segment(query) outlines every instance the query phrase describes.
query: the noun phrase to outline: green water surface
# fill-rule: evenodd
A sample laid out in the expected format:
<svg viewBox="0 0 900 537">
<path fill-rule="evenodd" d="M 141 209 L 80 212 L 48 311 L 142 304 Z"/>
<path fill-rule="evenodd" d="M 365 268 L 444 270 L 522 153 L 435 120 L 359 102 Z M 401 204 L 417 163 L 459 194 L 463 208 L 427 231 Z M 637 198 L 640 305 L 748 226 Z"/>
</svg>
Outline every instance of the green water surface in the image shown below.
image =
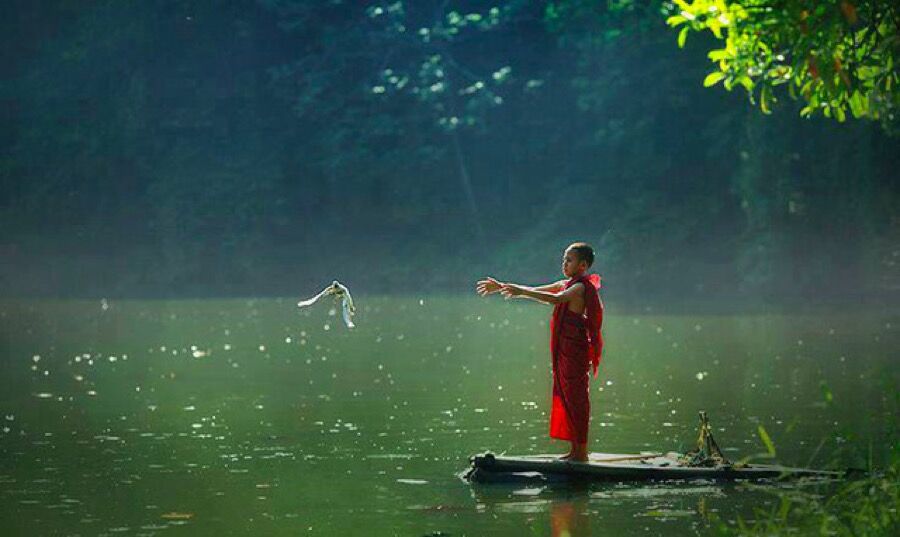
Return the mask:
<svg viewBox="0 0 900 537">
<path fill-rule="evenodd" d="M 572 535 L 689 535 L 708 531 L 710 520 L 754 519 L 756 509 L 778 504 L 777 488 L 710 482 L 645 484 L 607 483 L 585 487 L 504 485 L 472 486 L 458 478 L 470 455 L 486 450 L 516 454 L 563 452 L 566 446 L 547 437 L 549 391 L 548 308 L 532 303 L 460 297 L 358 297 L 357 329 L 348 330 L 327 304 L 299 312 L 290 299 L 167 301 L 24 301 L 0 303 L 0 513 L 3 535 Z M 606 350 L 599 379 L 592 379 L 591 450 L 607 452 L 686 451 L 696 439 L 697 410 L 708 410 L 720 444 L 733 459 L 767 451 L 758 434 L 761 424 L 776 445 L 778 463 L 844 467 L 883 463 L 896 428 L 898 317 L 888 313 L 673 316 L 626 313 L 607 303 Z"/>
</svg>

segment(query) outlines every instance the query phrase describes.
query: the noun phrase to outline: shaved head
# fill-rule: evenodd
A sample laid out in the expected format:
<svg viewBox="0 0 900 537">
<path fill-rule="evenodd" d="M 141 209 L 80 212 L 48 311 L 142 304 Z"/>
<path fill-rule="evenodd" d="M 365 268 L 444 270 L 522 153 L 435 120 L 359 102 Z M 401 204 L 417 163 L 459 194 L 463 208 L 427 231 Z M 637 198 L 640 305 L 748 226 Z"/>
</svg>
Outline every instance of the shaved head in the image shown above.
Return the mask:
<svg viewBox="0 0 900 537">
<path fill-rule="evenodd" d="M 589 268 L 593 263 L 595 257 L 593 248 L 587 242 L 577 242 L 570 245 L 567 249 L 574 253 L 580 261 L 585 261 Z"/>
</svg>

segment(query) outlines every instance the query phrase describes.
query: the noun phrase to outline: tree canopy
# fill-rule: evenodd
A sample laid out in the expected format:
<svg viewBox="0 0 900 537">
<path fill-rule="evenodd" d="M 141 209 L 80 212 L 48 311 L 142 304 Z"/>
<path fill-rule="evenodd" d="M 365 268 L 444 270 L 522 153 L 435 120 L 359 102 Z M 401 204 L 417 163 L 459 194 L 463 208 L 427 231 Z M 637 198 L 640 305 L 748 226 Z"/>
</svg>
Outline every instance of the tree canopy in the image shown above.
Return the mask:
<svg viewBox="0 0 900 537">
<path fill-rule="evenodd" d="M 721 46 L 708 52 L 708 57 L 717 67 L 704 78 L 704 86 L 712 86 L 721 82 L 725 88 L 743 87 L 764 112 L 768 113 L 783 90 L 805 103 L 800 112 L 804 117 L 819 113 L 843 122 L 847 116 L 879 120 L 889 129 L 896 129 L 900 92 L 896 89 L 900 79 L 900 8 L 894 0 L 673 0 L 667 21 L 670 26 L 679 29 L 678 44 L 683 47 L 691 32 L 710 32 Z"/>
</svg>

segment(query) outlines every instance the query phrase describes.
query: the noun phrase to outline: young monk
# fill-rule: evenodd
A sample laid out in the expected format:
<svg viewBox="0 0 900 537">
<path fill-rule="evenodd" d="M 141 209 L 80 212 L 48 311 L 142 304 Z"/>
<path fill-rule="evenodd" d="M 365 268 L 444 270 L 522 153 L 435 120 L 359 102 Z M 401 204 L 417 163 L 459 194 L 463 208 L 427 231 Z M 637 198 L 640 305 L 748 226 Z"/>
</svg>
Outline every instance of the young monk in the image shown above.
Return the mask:
<svg viewBox="0 0 900 537">
<path fill-rule="evenodd" d="M 596 274 L 586 275 L 594 260 L 594 253 L 591 246 L 581 241 L 569 246 L 564 252 L 562 270 L 567 279 L 537 287 L 501 282 L 489 277 L 477 282 L 476 290 L 482 297 L 499 292 L 507 298 L 522 297 L 529 298 L 555 306 L 551 318 L 551 336 L 550 341 L 553 385 L 550 424 L 550 438 L 566 440 L 572 444 L 564 459 L 583 462 L 588 460 L 587 441 L 590 411 L 588 371 L 592 367 L 595 378 L 603 346 L 601 331 L 604 307 L 599 297 L 600 279 Z"/>
</svg>

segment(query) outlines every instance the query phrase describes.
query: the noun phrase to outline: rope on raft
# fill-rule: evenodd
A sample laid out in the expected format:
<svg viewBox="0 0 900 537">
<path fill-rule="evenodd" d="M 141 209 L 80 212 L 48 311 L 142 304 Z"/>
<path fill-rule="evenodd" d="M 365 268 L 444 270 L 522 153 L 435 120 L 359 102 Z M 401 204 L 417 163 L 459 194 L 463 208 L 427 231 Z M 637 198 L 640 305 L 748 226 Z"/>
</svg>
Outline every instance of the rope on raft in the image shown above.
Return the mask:
<svg viewBox="0 0 900 537">
<path fill-rule="evenodd" d="M 679 463 L 684 466 L 693 467 L 709 467 L 732 466 L 732 462 L 723 455 L 712 434 L 711 428 L 707 414 L 704 410 L 699 412 L 700 424 L 700 430 L 696 449 L 688 452 L 679 458 Z"/>
</svg>

